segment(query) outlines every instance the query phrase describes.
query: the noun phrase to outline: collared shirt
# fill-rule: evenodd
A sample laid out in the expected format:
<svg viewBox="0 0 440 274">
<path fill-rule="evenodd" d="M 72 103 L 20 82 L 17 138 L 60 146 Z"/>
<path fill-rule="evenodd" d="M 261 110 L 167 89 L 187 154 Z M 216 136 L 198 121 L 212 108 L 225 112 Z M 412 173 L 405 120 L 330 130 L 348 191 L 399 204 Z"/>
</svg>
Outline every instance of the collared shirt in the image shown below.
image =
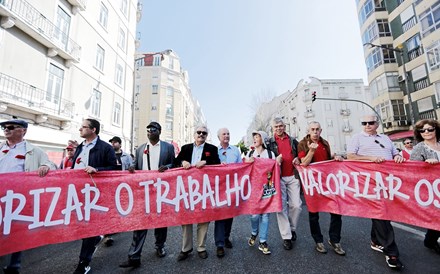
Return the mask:
<svg viewBox="0 0 440 274">
<path fill-rule="evenodd" d="M 293 156 L 292 149 L 289 136 L 288 136 L 285 132 L 282 137 L 279 136 L 275 134 L 274 137 L 276 142 L 278 146 L 278 154 L 282 154 L 283 162 L 282 160 L 281 169 L 281 176 L 284 177 L 289 176 L 293 176 L 294 174 Z"/>
<path fill-rule="evenodd" d="M 329 160 L 328 157 L 329 153 L 323 143 L 322 143 L 320 139 L 318 142 L 318 146 L 314 152 L 311 163 L 324 161 Z M 303 150 L 299 150 L 301 148 L 298 148 L 298 157 L 300 159 L 304 158 L 307 155 L 308 151 L 307 152 Z"/>
<path fill-rule="evenodd" d="M 85 144 L 85 141 L 82 142 L 82 149 L 77 158 L 76 161 L 74 168 L 75 169 L 83 169 L 88 166 L 89 157 L 89 153 L 91 149 L 95 146 L 98 139 L 98 137 L 96 137 L 93 141 L 88 144 Z"/>
<path fill-rule="evenodd" d="M 347 147 L 347 153 L 350 153 L 362 156 L 369 156 L 382 157 L 386 160 L 391 160 L 399 153 L 392 142 L 389 137 L 383 134 L 378 134 L 370 135 L 364 132 L 361 132 L 353 136 Z"/>
<path fill-rule="evenodd" d="M 203 151 L 205 143 L 202 144 L 198 146 L 197 146 L 195 142 L 193 145 L 193 151 L 191 161 L 191 165 L 195 165 L 197 162 L 201 161 Z"/>
<path fill-rule="evenodd" d="M 218 147 L 218 152 L 221 163 L 242 163 L 241 155 L 239 150 L 238 148 L 234 146 L 228 145 L 228 146 L 225 150 L 220 144 Z"/>
<path fill-rule="evenodd" d="M 158 170 L 159 168 L 160 148 L 160 141 L 153 145 L 149 142 L 148 141 L 145 147 L 145 150 L 148 150 L 148 154 L 144 152 L 143 157 L 143 165 L 142 169 L 144 170 Z M 150 169 L 148 167 L 148 159 L 150 163 Z"/>
<path fill-rule="evenodd" d="M 0 150 L 0 173 L 21 172 L 25 171 L 25 161 L 26 149 L 26 145 L 25 141 L 23 141 L 11 147 L 8 146 L 6 141 Z"/>
</svg>

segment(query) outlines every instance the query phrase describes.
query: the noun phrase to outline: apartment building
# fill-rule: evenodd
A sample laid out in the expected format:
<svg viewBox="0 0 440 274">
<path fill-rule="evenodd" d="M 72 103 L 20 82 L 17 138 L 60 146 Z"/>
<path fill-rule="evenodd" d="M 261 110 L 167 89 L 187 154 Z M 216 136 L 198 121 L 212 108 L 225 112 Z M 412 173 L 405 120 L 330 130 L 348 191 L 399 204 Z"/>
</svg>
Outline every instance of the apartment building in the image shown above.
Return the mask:
<svg viewBox="0 0 440 274">
<path fill-rule="evenodd" d="M 101 138 L 106 141 L 116 135 L 123 140 L 122 148 L 128 151 L 131 149 L 131 119 L 133 96 L 133 82 L 136 24 L 141 16 L 141 7 L 136 0 L 102 0 L 98 1 L 76 0 L 0 0 L 0 122 L 15 117 L 29 121 L 30 126 L 26 138 L 47 151 L 53 161 L 59 163 L 68 140 L 73 139 L 80 141 L 78 128 L 84 118 L 94 118 L 101 122 Z"/>
<path fill-rule="evenodd" d="M 207 124 L 201 107 L 197 100 L 192 96 L 191 90 L 189 84 L 189 74 L 181 66 L 180 59 L 176 52 L 170 49 L 159 52 L 151 53 L 138 53 L 138 57 L 136 60 L 135 83 L 134 137 L 134 143 L 136 147 L 147 140 L 146 126 L 152 121 L 158 121 L 162 126 L 161 139 L 165 141 L 170 142 L 179 147 L 194 140 L 194 130 L 197 125 L 202 124 Z"/>
<path fill-rule="evenodd" d="M 307 135 L 307 127 L 309 122 L 316 121 L 320 123 L 323 130 L 321 136 L 330 142 L 333 152 L 341 154 L 345 154 L 347 144 L 352 136 L 362 130 L 360 122 L 363 115 L 372 113 L 376 110 L 370 108 L 368 104 L 371 100 L 369 90 L 364 84 L 362 79 L 319 79 L 315 77 L 309 77 L 309 79 L 304 79 L 300 80 L 295 88 L 275 98 L 270 102 L 262 105 L 258 111 L 258 115 L 264 114 L 265 118 L 260 117 L 255 119 L 249 130 L 250 132 L 254 129 L 261 129 L 271 133 L 271 122 L 274 117 L 282 117 L 286 125 L 286 132 L 290 135 L 300 140 Z M 264 124 L 258 125 L 256 121 L 265 121 Z M 316 100 L 313 102 L 313 94 L 316 93 Z"/>
<path fill-rule="evenodd" d="M 412 124 L 421 119 L 438 119 L 439 115 L 440 75 L 440 31 L 438 31 L 440 19 L 436 14 L 440 11 L 440 1 L 430 0 L 357 0 L 357 9 L 368 74 L 368 80 L 373 98 L 372 103 L 382 117 L 385 132 L 395 141 L 412 135 Z"/>
</svg>

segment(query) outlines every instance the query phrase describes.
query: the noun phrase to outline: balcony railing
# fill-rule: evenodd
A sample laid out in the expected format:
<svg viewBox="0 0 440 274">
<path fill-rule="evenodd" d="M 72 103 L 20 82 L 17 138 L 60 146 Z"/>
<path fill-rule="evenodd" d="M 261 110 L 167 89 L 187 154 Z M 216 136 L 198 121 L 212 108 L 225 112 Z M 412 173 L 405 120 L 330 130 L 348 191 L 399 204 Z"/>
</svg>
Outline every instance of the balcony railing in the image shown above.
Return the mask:
<svg viewBox="0 0 440 274">
<path fill-rule="evenodd" d="M 45 99 L 52 97 L 45 91 L 37 88 L 29 84 L 4 74 L 0 73 L 0 95 L 1 101 L 30 109 L 34 111 L 50 115 L 61 116 L 71 119 L 74 114 L 74 103 L 64 99 L 56 98 L 52 98 L 51 102 Z"/>
<path fill-rule="evenodd" d="M 432 119 L 437 120 L 436 111 L 434 110 L 427 110 L 429 111 L 420 112 L 419 114 L 419 118 L 420 120 L 425 119 Z"/>
<path fill-rule="evenodd" d="M 416 25 L 417 21 L 416 22 L 416 18 L 415 16 L 413 17 L 405 22 L 405 23 L 402 24 L 402 28 L 403 32 L 405 32 L 411 28 Z"/>
<path fill-rule="evenodd" d="M 61 57 L 68 60 L 72 59 L 79 62 L 80 57 L 81 47 L 76 43 L 65 33 L 30 4 L 23 0 L 0 0 L 0 15 L 16 18 L 15 25 L 48 48 L 54 48 Z"/>
<path fill-rule="evenodd" d="M 417 91 L 425 88 L 429 86 L 429 82 L 428 78 L 424 78 L 415 82 L 414 83 L 414 87 L 415 91 Z"/>
<path fill-rule="evenodd" d="M 341 115 L 345 116 L 349 116 L 351 113 L 350 109 L 341 109 L 340 112 Z"/>
<path fill-rule="evenodd" d="M 415 48 L 410 51 L 408 51 L 408 57 L 410 61 L 423 54 L 423 50 L 421 46 Z"/>
</svg>

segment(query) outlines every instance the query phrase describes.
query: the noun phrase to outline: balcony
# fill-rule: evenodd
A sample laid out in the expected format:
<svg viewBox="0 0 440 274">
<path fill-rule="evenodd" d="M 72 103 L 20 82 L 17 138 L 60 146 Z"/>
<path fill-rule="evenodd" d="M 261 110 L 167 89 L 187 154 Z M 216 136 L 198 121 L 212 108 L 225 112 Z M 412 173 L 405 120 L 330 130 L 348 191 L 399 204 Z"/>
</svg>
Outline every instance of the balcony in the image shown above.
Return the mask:
<svg viewBox="0 0 440 274">
<path fill-rule="evenodd" d="M 342 130 L 343 133 L 349 133 L 353 131 L 353 127 L 352 127 L 348 125 L 347 125 L 343 127 Z"/>
<path fill-rule="evenodd" d="M 48 48 L 47 55 L 50 57 L 57 55 L 69 62 L 79 62 L 80 58 L 81 48 L 77 43 L 70 39 L 68 35 L 60 30 L 57 26 L 26 1 L 22 0 L 0 0 L 0 16 L 2 16 L 1 25 L 4 28 L 9 28 L 15 25 L 17 27 L 40 43 Z"/>
<path fill-rule="evenodd" d="M 13 108 L 20 109 L 27 112 L 39 115 L 47 115 L 54 119 L 62 121 L 70 121 L 74 115 L 74 103 L 65 99 L 53 98 L 50 102 L 46 98 L 51 98 L 50 94 L 29 84 L 4 74 L 0 73 L 0 101 L 5 104 Z"/>
<path fill-rule="evenodd" d="M 86 2 L 88 1 L 84 0 L 67 0 L 73 7 L 72 11 L 73 10 L 77 10 L 78 9 L 82 11 L 84 11 L 86 8 Z M 77 13 L 73 11 L 74 15 L 75 14 Z"/>
<path fill-rule="evenodd" d="M 412 60 L 423 54 L 423 51 L 421 46 L 419 46 L 415 48 L 410 51 L 408 51 L 408 56 L 410 62 Z"/>
<path fill-rule="evenodd" d="M 424 78 L 420 80 L 414 82 L 414 91 L 417 91 L 425 88 L 429 86 L 429 81 L 427 77 L 425 78 Z"/>
<path fill-rule="evenodd" d="M 315 115 L 314 111 L 307 111 L 304 113 L 304 117 L 307 118 L 315 117 Z"/>
<path fill-rule="evenodd" d="M 415 16 L 411 18 L 402 24 L 402 28 L 403 32 L 405 32 L 409 30 L 411 28 L 417 24 L 416 18 Z"/>
<path fill-rule="evenodd" d="M 419 114 L 419 118 L 420 120 L 425 119 L 432 119 L 437 120 L 437 119 L 436 111 L 434 110 L 427 110 L 429 111 L 420 112 Z"/>
</svg>

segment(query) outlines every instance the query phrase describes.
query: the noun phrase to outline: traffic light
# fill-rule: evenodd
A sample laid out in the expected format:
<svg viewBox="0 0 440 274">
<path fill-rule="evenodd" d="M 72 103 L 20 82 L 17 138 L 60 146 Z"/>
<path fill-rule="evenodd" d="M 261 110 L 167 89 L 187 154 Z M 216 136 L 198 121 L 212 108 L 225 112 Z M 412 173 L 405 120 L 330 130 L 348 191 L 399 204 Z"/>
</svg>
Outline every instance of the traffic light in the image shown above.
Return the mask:
<svg viewBox="0 0 440 274">
<path fill-rule="evenodd" d="M 312 94 L 312 101 L 313 103 L 316 99 L 316 91 L 313 91 Z"/>
</svg>

